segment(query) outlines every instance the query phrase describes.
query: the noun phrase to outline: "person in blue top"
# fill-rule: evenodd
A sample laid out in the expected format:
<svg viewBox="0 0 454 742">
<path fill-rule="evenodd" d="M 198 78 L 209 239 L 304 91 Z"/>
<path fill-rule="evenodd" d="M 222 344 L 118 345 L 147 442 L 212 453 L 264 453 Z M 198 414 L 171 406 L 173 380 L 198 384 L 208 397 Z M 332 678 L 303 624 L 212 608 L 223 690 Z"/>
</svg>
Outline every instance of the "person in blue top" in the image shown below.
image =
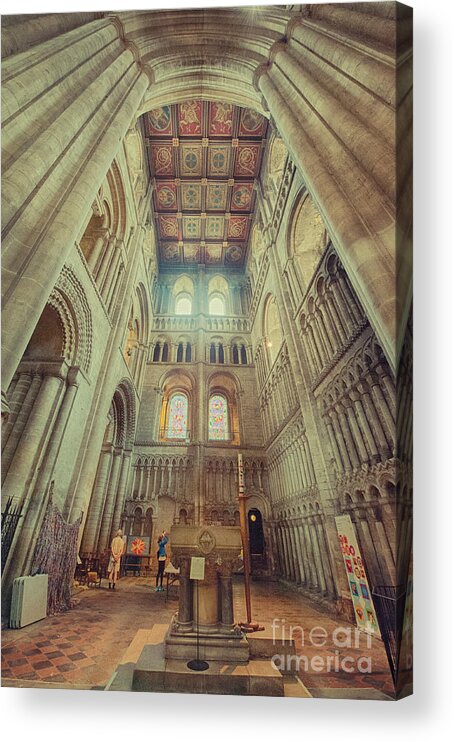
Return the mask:
<svg viewBox="0 0 454 742">
<path fill-rule="evenodd" d="M 158 571 L 156 577 L 156 583 L 155 592 L 163 591 L 163 580 L 166 558 L 166 545 L 169 539 L 167 533 L 164 531 L 158 539 L 158 549 L 157 553 L 158 563 Z M 158 582 L 160 583 L 158 588 Z"/>
</svg>

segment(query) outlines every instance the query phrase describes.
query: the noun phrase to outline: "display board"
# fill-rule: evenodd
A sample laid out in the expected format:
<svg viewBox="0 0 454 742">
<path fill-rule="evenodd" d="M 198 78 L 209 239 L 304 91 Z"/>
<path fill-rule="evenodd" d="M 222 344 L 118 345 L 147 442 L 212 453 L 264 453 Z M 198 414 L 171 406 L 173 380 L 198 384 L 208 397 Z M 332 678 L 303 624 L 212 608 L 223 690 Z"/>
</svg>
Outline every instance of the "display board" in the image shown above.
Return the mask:
<svg viewBox="0 0 454 742">
<path fill-rule="evenodd" d="M 380 631 L 370 589 L 352 521 L 349 515 L 342 515 L 335 518 L 339 541 L 345 568 L 356 621 L 359 628 L 380 638 Z"/>
</svg>

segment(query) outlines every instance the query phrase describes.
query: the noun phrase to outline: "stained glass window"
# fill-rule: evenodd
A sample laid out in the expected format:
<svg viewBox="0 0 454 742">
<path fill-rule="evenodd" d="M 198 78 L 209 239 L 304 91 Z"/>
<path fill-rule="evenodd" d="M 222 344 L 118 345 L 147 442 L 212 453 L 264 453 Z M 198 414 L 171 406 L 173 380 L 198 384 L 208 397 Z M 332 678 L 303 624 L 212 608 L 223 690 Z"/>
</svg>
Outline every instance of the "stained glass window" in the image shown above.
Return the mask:
<svg viewBox="0 0 454 742">
<path fill-rule="evenodd" d="M 225 397 L 219 394 L 215 394 L 210 397 L 209 404 L 209 440 L 229 440 L 228 408 L 227 401 Z"/>
<path fill-rule="evenodd" d="M 188 399 L 184 394 L 176 393 L 170 399 L 169 404 L 167 426 L 167 438 L 178 439 L 184 439 L 187 437 L 188 427 Z"/>
</svg>

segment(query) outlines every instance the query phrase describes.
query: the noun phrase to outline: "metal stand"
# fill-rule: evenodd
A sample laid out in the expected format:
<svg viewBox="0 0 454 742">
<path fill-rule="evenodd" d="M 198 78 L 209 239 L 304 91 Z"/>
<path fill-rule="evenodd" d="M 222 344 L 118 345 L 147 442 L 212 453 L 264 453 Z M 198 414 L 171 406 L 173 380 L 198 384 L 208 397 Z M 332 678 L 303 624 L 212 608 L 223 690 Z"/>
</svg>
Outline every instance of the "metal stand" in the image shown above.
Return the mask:
<svg viewBox="0 0 454 742">
<path fill-rule="evenodd" d="M 203 671 L 209 669 L 209 663 L 204 660 L 201 660 L 199 656 L 199 607 L 198 584 L 198 580 L 196 580 L 196 610 L 197 614 L 196 631 L 196 659 L 192 660 L 187 663 L 187 667 L 192 670 L 197 671 Z"/>
</svg>

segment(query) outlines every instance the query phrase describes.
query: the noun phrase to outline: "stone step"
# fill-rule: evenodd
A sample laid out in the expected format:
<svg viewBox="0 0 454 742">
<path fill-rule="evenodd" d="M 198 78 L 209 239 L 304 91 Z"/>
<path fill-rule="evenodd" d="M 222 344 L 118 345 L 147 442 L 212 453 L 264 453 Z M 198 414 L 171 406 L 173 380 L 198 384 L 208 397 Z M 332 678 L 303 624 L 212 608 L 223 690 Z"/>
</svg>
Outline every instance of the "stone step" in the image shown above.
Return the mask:
<svg viewBox="0 0 454 742">
<path fill-rule="evenodd" d="M 279 656 L 278 667 L 283 675 L 290 675 L 294 674 L 291 669 L 283 669 L 286 668 L 291 668 L 293 663 L 287 661 L 287 657 L 296 655 L 296 649 L 294 639 L 284 637 L 283 639 L 278 632 L 274 631 L 271 626 L 265 626 L 264 630 L 247 634 L 246 638 L 249 645 L 250 655 L 251 658 L 264 659 L 270 660 L 277 655 Z"/>
<path fill-rule="evenodd" d="M 141 629 L 137 631 L 132 641 L 126 650 L 115 672 L 110 679 L 105 688 L 106 691 L 131 691 L 132 687 L 134 670 L 145 645 L 152 646 L 163 642 L 169 625 L 163 624 L 154 624 L 151 629 Z"/>
<path fill-rule="evenodd" d="M 245 664 L 249 661 L 250 651 L 248 643 L 245 638 L 232 637 L 219 635 L 211 636 L 204 635 L 199 647 L 199 658 L 208 661 L 227 661 L 231 663 Z M 168 634 L 165 641 L 166 645 L 166 659 L 177 659 L 189 661 L 196 656 L 196 647 L 197 635 L 193 632 L 184 635 Z"/>
<path fill-rule="evenodd" d="M 252 660 L 247 664 L 228 664 L 218 661 L 210 662 L 208 670 L 201 672 L 190 671 L 185 660 L 165 659 L 165 644 L 147 644 L 143 649 L 134 671 L 132 686 L 133 690 L 145 692 L 171 692 L 243 695 L 284 696 L 284 684 L 282 674 L 273 667 L 269 660 Z"/>
<path fill-rule="evenodd" d="M 168 629 L 168 624 L 156 624 L 149 630 L 142 629 L 137 632 L 105 689 L 107 691 L 184 692 L 211 693 L 241 695 L 274 695 L 297 698 L 307 698 L 312 697 L 299 678 L 287 674 L 283 677 L 279 671 L 272 667 L 267 651 L 276 646 L 277 653 L 281 654 L 286 651 L 294 651 L 294 642 L 273 644 L 271 630 L 248 635 L 246 639 L 256 654 L 247 665 L 210 662 L 210 669 L 199 674 L 186 668 L 186 661 L 169 660 L 165 658 L 165 639 Z M 208 680 L 201 679 L 208 674 Z"/>
</svg>

